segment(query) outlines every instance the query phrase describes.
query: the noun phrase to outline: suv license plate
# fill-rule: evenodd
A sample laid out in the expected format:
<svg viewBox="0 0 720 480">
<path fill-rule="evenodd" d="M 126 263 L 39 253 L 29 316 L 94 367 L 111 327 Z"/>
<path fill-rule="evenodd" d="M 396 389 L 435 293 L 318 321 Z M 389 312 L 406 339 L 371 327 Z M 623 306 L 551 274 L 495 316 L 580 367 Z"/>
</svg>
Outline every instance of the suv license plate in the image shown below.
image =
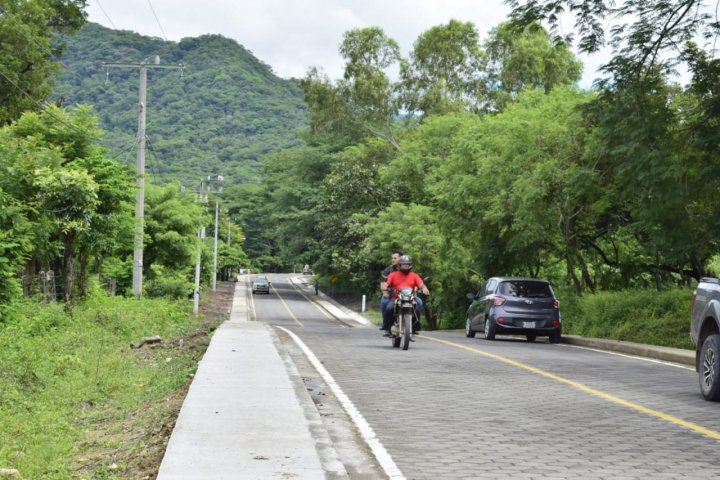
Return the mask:
<svg viewBox="0 0 720 480">
<path fill-rule="evenodd" d="M 523 328 L 535 328 L 535 322 L 523 322 Z"/>
</svg>

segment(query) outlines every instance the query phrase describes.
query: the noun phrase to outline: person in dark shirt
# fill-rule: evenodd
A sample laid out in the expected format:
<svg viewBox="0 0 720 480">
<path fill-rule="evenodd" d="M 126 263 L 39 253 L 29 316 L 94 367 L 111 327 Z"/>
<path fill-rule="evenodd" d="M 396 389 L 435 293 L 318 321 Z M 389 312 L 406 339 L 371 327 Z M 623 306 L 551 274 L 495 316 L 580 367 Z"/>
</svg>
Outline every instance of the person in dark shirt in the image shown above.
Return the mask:
<svg viewBox="0 0 720 480">
<path fill-rule="evenodd" d="M 391 260 L 391 264 L 381 272 L 380 289 L 382 293 L 382 296 L 380 304 L 380 311 L 383 312 L 390 301 L 391 293 L 387 291 L 387 277 L 393 272 L 398 270 L 398 262 L 403 253 L 400 249 L 392 252 Z M 382 325 L 379 329 L 383 330 Z"/>
</svg>

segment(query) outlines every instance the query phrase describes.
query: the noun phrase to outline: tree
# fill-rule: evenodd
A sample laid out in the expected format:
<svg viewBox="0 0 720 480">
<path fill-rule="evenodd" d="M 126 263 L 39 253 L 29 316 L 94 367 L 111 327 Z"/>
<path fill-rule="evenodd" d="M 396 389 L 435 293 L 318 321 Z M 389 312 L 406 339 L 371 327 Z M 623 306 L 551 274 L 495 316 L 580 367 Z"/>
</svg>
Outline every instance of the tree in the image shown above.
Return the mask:
<svg viewBox="0 0 720 480">
<path fill-rule="evenodd" d="M 463 23 L 456 20 L 450 20 L 448 24 L 436 26 L 422 33 L 415 42 L 408 61 L 403 61 L 401 65 L 401 85 L 404 108 L 410 112 L 418 112 L 425 116 L 433 114 L 441 114 L 462 109 L 475 110 L 483 103 L 485 81 L 484 76 L 484 56 L 479 44 L 479 37 L 476 27 L 470 22 Z"/>
<path fill-rule="evenodd" d="M 349 30 L 345 33 L 339 50 L 346 63 L 343 78 L 334 85 L 315 68 L 311 69 L 302 83 L 306 101 L 311 111 L 311 125 L 313 133 L 343 132 L 348 138 L 357 139 L 359 134 L 376 136 L 382 138 L 397 148 L 395 117 L 400 107 L 393 84 L 388 75 L 389 69 L 400 62 L 399 46 L 396 41 L 390 38 L 378 27 Z"/>
<path fill-rule="evenodd" d="M 36 0 L 32 1 L 10 0 L 1 0 L 0 5 L 0 86 L 0 126 L 19 118 L 25 110 L 38 110 L 40 102 L 44 101 L 52 92 L 53 85 L 60 73 L 61 67 L 58 61 L 66 45 L 57 34 L 74 34 L 85 22 L 85 12 L 86 0 Z"/>
<path fill-rule="evenodd" d="M 581 64 L 564 44 L 553 43 L 548 33 L 539 24 L 531 24 L 521 29 L 509 23 L 503 23 L 493 29 L 485 45 L 487 60 L 487 74 L 489 107 L 500 111 L 523 90 L 527 88 L 542 88 L 546 93 L 558 86 L 572 85 L 580 79 L 582 68 Z"/>
<path fill-rule="evenodd" d="M 196 203 L 195 194 L 187 192 L 180 192 L 179 184 L 171 184 L 163 187 L 151 185 L 146 189 L 144 262 L 143 269 L 145 273 L 151 274 L 153 265 L 158 264 L 172 271 L 179 272 L 189 276 L 196 260 L 196 240 L 198 233 L 203 226 L 212 223 L 209 213 L 204 207 Z"/>
<path fill-rule="evenodd" d="M 498 115 L 484 117 L 480 123 L 471 124 L 457 135 L 454 149 L 447 162 L 439 167 L 433 183 L 428 187 L 443 214 L 437 218 L 443 236 L 469 254 L 463 261 L 482 277 L 517 274 L 535 276 L 560 258 L 566 262 L 569 277 L 581 291 L 582 286 L 575 276 L 575 266 L 580 252 L 579 237 L 588 226 L 592 227 L 595 213 L 592 207 L 599 193 L 592 183 L 596 175 L 592 165 L 583 164 L 584 146 L 581 115 L 577 107 L 588 100 L 587 95 L 570 89 L 556 89 L 547 94 L 540 90 L 528 90 L 520 95 L 517 102 Z"/>
<path fill-rule="evenodd" d="M 720 31 L 720 27 L 713 13 L 702 8 L 705 2 L 701 0 L 628 0 L 621 2 L 609 0 L 505 0 L 513 9 L 511 16 L 512 21 L 524 26 L 536 22 L 547 21 L 557 42 L 572 43 L 573 35 L 559 36 L 560 26 L 566 8 L 575 18 L 575 26 L 580 36 L 578 45 L 581 52 L 593 53 L 608 45 L 612 46 L 614 57 L 604 66 L 604 70 L 614 75 L 618 73 L 627 76 L 641 75 L 647 69 L 658 68 L 664 74 L 673 72 L 681 58 L 685 43 L 699 35 L 705 38 L 715 38 Z M 609 25 L 609 32 L 604 31 Z"/>
<path fill-rule="evenodd" d="M 73 269 L 78 236 L 91 228 L 91 220 L 99 203 L 98 196 L 98 185 L 87 171 L 79 168 L 65 169 L 54 171 L 45 166 L 37 172 L 34 181 L 37 192 L 37 205 L 43 211 L 51 214 L 58 229 L 58 234 L 63 244 L 64 270 L 65 281 L 64 292 L 65 303 L 68 308 L 72 303 L 73 279 Z"/>
<path fill-rule="evenodd" d="M 2 320 L 2 314 L 5 306 L 20 293 L 17 276 L 17 272 L 22 266 L 32 249 L 30 225 L 25 214 L 26 209 L 16 200 L 0 188 L 0 324 Z"/>
</svg>

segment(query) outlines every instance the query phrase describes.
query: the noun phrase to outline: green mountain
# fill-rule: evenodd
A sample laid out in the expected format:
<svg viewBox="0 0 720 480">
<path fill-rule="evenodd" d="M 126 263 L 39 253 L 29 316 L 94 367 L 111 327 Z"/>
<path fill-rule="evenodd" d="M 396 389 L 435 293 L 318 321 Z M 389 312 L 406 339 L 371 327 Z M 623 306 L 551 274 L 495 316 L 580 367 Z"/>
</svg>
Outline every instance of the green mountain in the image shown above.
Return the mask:
<svg viewBox="0 0 720 480">
<path fill-rule="evenodd" d="M 296 132 L 307 124 L 307 111 L 302 99 L 302 92 L 297 79 L 280 79 L 270 68 L 233 40 L 217 35 L 209 35 L 172 42 L 127 31 L 120 31 L 89 23 L 76 36 L 67 38 L 68 48 L 62 60 L 66 70 L 55 88 L 55 99 L 67 106 L 80 103 L 93 104 L 106 134 L 103 143 L 110 148 L 112 156 L 131 165 L 135 162 L 138 113 L 139 68 L 104 68 L 102 63 L 152 63 L 157 54 L 162 64 L 185 64 L 183 71 L 166 69 L 148 70 L 147 99 L 147 173 L 162 183 L 176 179 L 193 188 L 204 175 L 223 175 L 234 183 L 253 183 L 258 180 L 261 157 L 300 144 Z"/>
</svg>

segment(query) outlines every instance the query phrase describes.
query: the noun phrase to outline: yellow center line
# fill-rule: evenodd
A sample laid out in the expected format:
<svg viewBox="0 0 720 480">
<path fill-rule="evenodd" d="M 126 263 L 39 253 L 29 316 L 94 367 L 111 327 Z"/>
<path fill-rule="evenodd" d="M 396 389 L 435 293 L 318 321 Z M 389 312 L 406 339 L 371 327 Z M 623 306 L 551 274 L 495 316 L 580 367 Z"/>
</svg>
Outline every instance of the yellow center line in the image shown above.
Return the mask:
<svg viewBox="0 0 720 480">
<path fill-rule="evenodd" d="M 271 283 L 271 287 L 292 318 L 300 325 L 300 327 L 304 328 L 304 326 L 292 312 L 287 304 L 279 293 Z"/>
<path fill-rule="evenodd" d="M 716 440 L 720 440 L 720 432 L 715 431 L 656 410 L 651 409 L 615 396 L 592 388 L 582 384 L 523 363 L 460 344 L 449 341 L 428 336 L 421 337 L 430 340 L 473 352 L 531 372 L 571 386 L 590 394 L 629 408 L 680 426 L 700 433 Z"/>
</svg>

